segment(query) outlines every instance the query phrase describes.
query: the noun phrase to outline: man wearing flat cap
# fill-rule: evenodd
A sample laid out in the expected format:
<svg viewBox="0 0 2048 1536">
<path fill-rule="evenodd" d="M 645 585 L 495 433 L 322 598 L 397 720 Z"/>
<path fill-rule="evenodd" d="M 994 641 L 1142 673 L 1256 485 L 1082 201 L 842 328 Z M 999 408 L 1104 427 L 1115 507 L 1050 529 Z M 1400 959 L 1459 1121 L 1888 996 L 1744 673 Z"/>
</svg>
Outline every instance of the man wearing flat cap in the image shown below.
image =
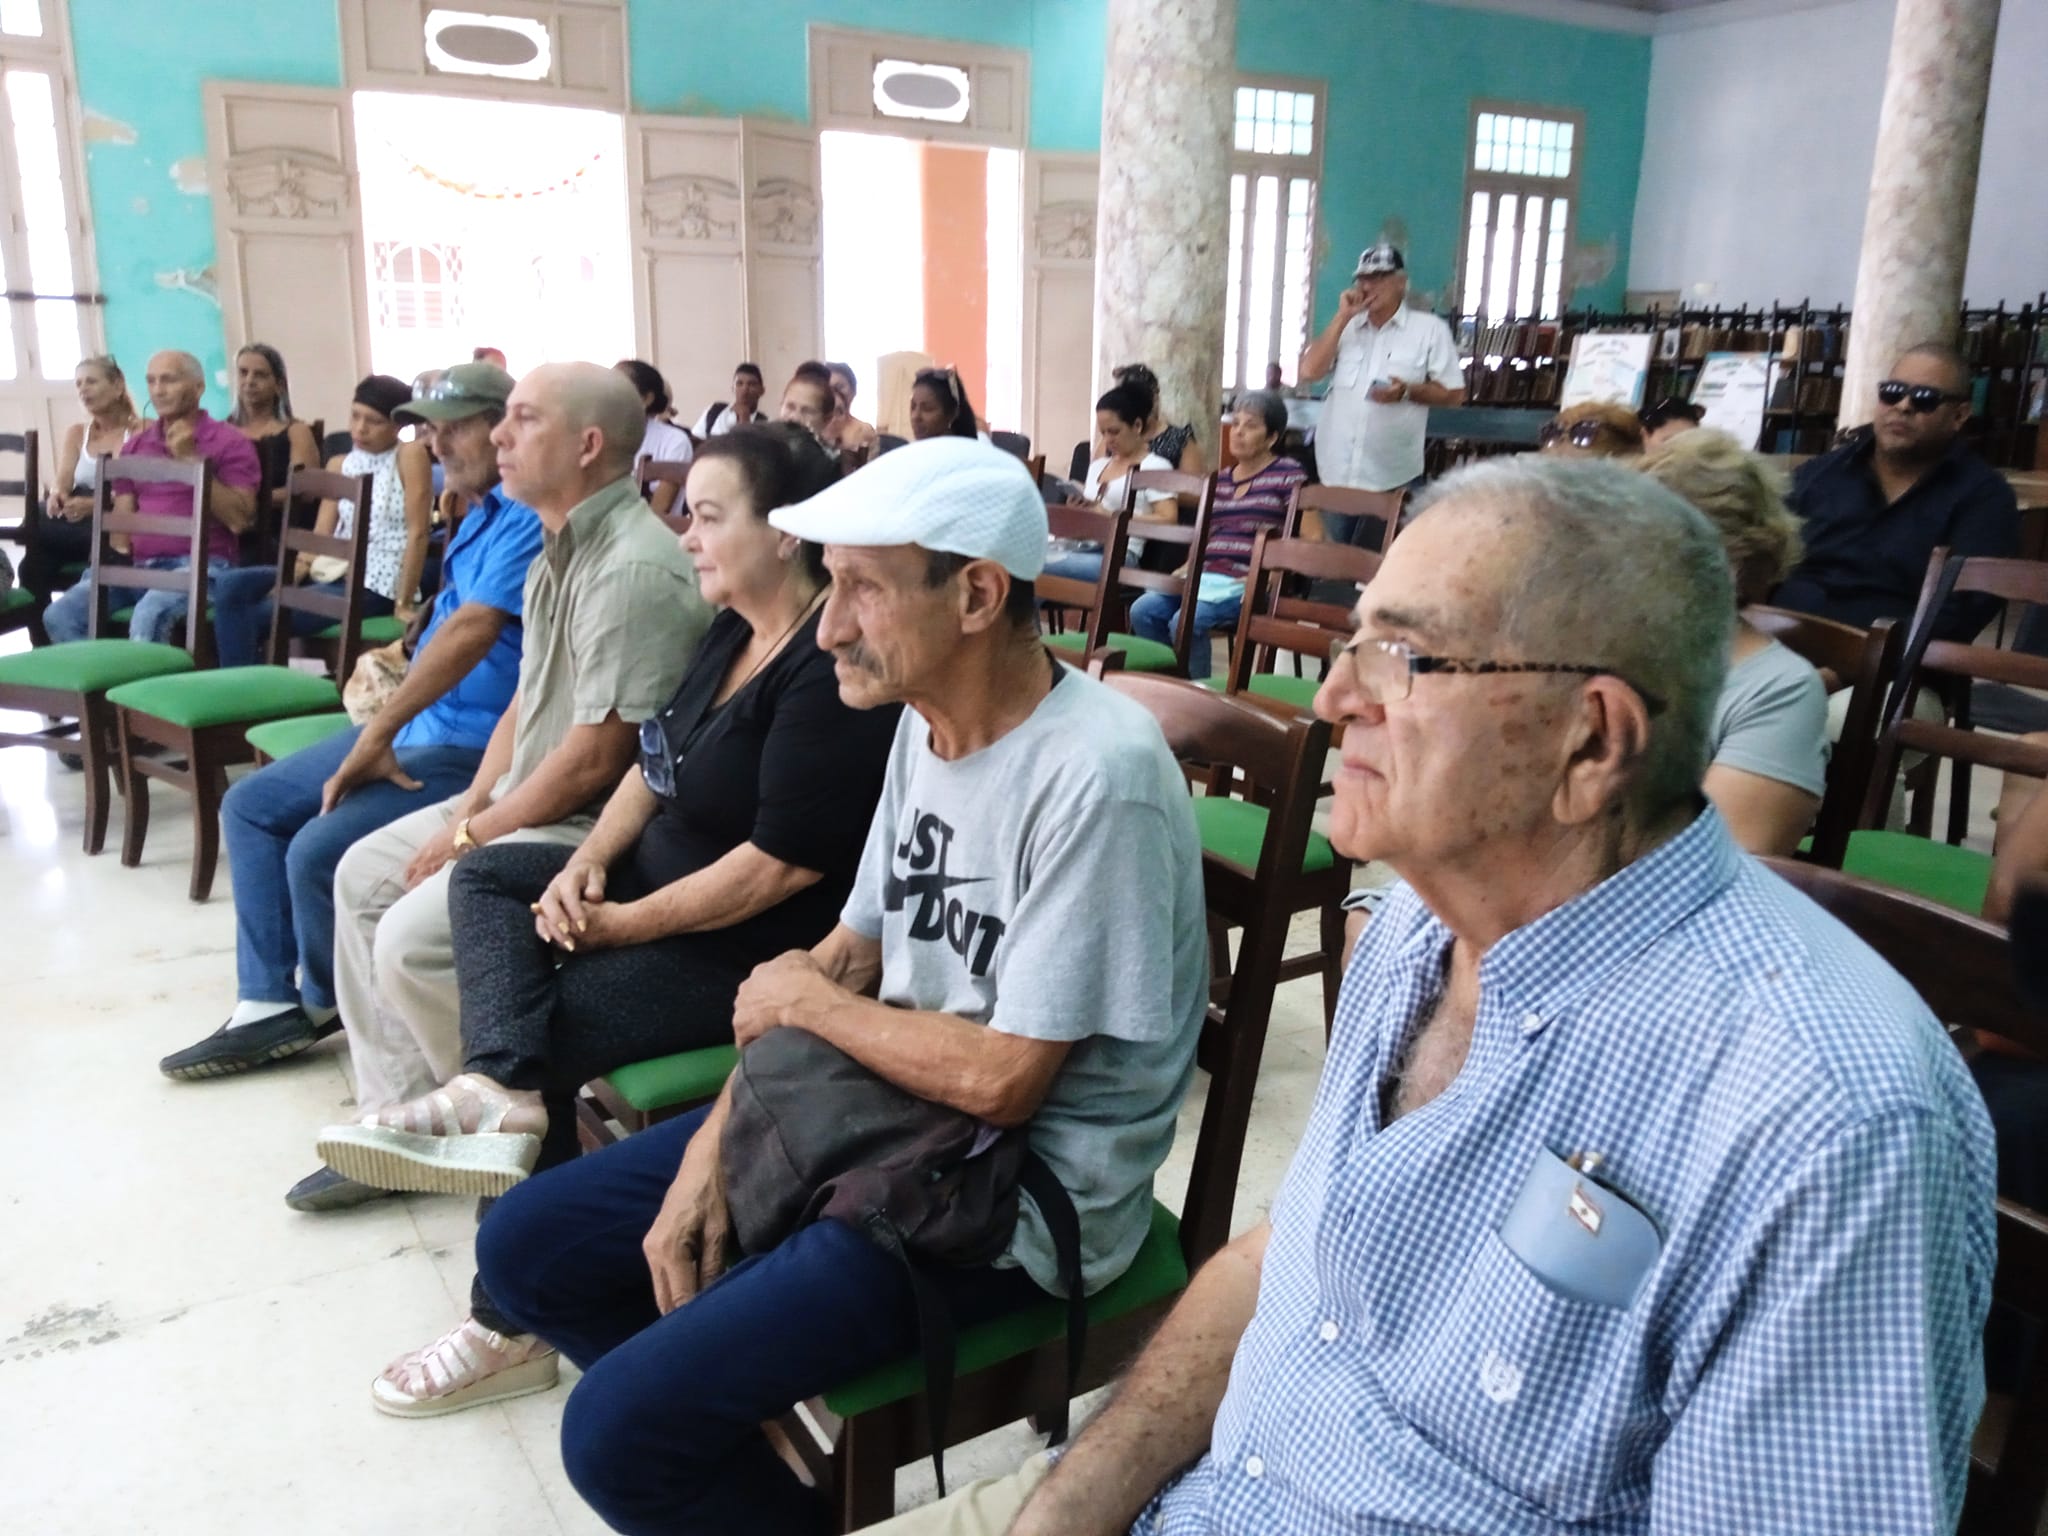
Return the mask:
<svg viewBox="0 0 2048 1536">
<path fill-rule="evenodd" d="M 1384 241 L 1362 251 L 1351 286 L 1341 295 L 1335 316 L 1302 353 L 1298 375 L 1304 384 L 1333 374 L 1314 439 L 1317 470 L 1323 484 L 1380 492 L 1402 489 L 1420 480 L 1424 470 L 1424 441 L 1429 407 L 1461 405 L 1466 397 L 1461 360 L 1450 328 L 1440 317 L 1407 306 L 1408 280 L 1402 251 Z M 1325 535 L 1334 542 L 1378 544 L 1377 519 L 1321 513 Z"/>
<path fill-rule="evenodd" d="M 823 544 L 832 582 L 817 641 L 835 654 L 841 698 L 857 708 L 906 703 L 859 874 L 838 926 L 821 944 L 760 965 L 737 994 L 733 1034 L 743 1049 L 774 1029 L 804 1030 L 904 1093 L 1025 1134 L 1078 1215 L 1080 1286 L 1093 1294 L 1129 1267 L 1147 1231 L 1153 1174 L 1169 1149 L 1206 1005 L 1207 949 L 1199 842 L 1186 786 L 1155 721 L 1134 701 L 1050 659 L 1038 636 L 1033 583 L 1044 562 L 1048 529 L 1040 492 L 1015 458 L 973 439 L 943 437 L 897 450 L 807 502 L 769 514 L 778 530 Z M 913 1352 L 920 1337 L 906 1268 L 851 1224 L 815 1220 L 726 1272 L 729 1215 L 718 1153 L 734 1100 L 730 1084 L 715 1103 L 515 1185 L 487 1216 L 476 1246 L 481 1275 L 500 1311 L 583 1368 L 562 1418 L 564 1466 L 578 1490 L 615 1530 L 802 1533 L 834 1530 L 827 1504 L 779 1459 L 760 1427 L 795 1404 Z M 943 1268 L 935 1280 L 961 1329 L 1063 1291 L 1055 1238 L 1028 1192 L 1005 1250 L 992 1264 Z"/>
</svg>

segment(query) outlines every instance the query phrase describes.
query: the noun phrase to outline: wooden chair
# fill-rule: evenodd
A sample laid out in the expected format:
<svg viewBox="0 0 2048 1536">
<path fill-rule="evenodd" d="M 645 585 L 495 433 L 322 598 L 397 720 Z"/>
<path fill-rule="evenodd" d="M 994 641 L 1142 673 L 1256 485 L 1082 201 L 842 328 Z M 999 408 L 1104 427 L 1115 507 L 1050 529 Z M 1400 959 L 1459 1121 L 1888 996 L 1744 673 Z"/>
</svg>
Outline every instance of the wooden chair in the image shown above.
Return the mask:
<svg viewBox="0 0 2048 1536">
<path fill-rule="evenodd" d="M 1843 728 L 1830 756 L 1823 799 L 1804 855 L 1818 863 L 1840 869 L 1869 793 L 1883 705 L 1900 660 L 1905 631 L 1891 619 L 1880 619 L 1868 630 L 1785 609 L 1756 605 L 1743 609 L 1743 617 L 1818 669 L 1831 694 L 1845 687 L 1851 691 Z"/>
<path fill-rule="evenodd" d="M 1401 489 L 1379 492 L 1319 484 L 1304 484 L 1296 488 L 1289 508 L 1289 526 L 1298 530 L 1300 537 L 1332 542 L 1322 521 L 1322 514 L 1326 512 L 1342 516 L 1371 517 L 1380 523 L 1382 532 L 1375 548 L 1383 555 L 1399 532 L 1401 513 L 1406 493 Z"/>
<path fill-rule="evenodd" d="M 1115 573 L 1127 559 L 1130 517 L 1128 512 L 1105 512 L 1074 505 L 1057 505 L 1046 508 L 1049 537 L 1097 544 L 1101 557 L 1096 578 L 1089 582 L 1042 571 L 1033 584 L 1042 608 L 1063 619 L 1071 617 L 1079 628 L 1072 632 L 1046 636 L 1048 646 L 1090 655 L 1105 649 L 1118 616 L 1112 597 Z"/>
<path fill-rule="evenodd" d="M 2048 689 L 2048 659 L 1986 645 L 1927 639 L 1917 663 L 1896 678 L 1887 703 L 1859 828 L 1850 835 L 1842 867 L 1849 872 L 1913 891 L 1968 913 L 1980 911 L 1992 867 L 1989 855 L 1960 846 L 1967 831 L 1971 768 L 1978 764 L 2001 771 L 2048 777 L 2048 746 L 1973 730 L 1970 723 L 1970 683 L 1982 679 L 2034 690 Z M 1893 782 L 1908 751 L 1951 760 L 1948 842 L 1885 829 Z M 1956 558 L 1955 594 L 1983 593 L 2011 603 L 2048 603 L 2048 566 L 2028 560 Z M 1904 668 L 1933 621 L 1939 577 L 1951 560 L 1945 548 L 1934 551 L 1927 584 L 1906 641 Z M 1950 701 L 1951 719 L 1943 724 L 1915 718 L 1909 704 L 1922 687 L 1932 687 Z"/>
<path fill-rule="evenodd" d="M 637 470 L 638 484 L 643 499 L 652 502 L 655 488 L 663 484 L 675 485 L 676 493 L 669 512 L 662 514 L 663 520 L 679 538 L 689 529 L 690 515 L 685 501 L 681 511 L 672 510 L 676 501 L 683 501 L 683 491 L 692 461 L 674 461 L 656 460 L 649 456 L 644 456 L 638 460 Z"/>
<path fill-rule="evenodd" d="M 12 528 L 0 529 L 0 539 L 18 544 L 23 554 L 16 562 L 15 582 L 0 594 L 0 636 L 26 628 L 33 646 L 46 646 L 49 642 L 42 623 L 43 602 L 23 584 L 23 575 L 29 566 L 29 557 L 36 548 L 42 515 L 38 434 L 32 430 L 19 434 L 0 434 L 0 454 L 18 454 L 23 462 L 20 479 L 0 481 L 0 497 L 22 496 L 22 520 Z"/>
<path fill-rule="evenodd" d="M 1025 462 L 1034 484 L 1043 489 L 1046 459 L 1043 453 L 1029 455 Z"/>
<path fill-rule="evenodd" d="M 100 461 L 95 503 L 91 568 L 93 591 L 87 640 L 41 647 L 22 655 L 0 657 L 0 708 L 42 715 L 55 723 L 26 732 L 0 732 L 0 747 L 33 746 L 55 753 L 78 753 L 85 774 L 84 852 L 101 852 L 110 809 L 108 772 L 118 753 L 113 710 L 106 698 L 110 690 L 132 682 L 193 671 L 210 655 L 210 626 L 206 620 L 208 548 L 213 519 L 208 507 L 212 484 L 211 465 L 163 459 L 107 456 Z M 117 578 L 123 589 L 184 591 L 188 605 L 185 646 L 112 638 L 117 619 L 108 582 Z M 138 534 L 187 537 L 191 559 L 186 570 L 160 571 L 117 565 L 110 560 L 112 537 Z M 114 512 L 114 480 L 178 484 L 190 490 L 191 512 L 177 516 Z"/>
<path fill-rule="evenodd" d="M 1114 1378 L 1185 1288 L 1188 1276 L 1229 1238 L 1244 1138 L 1288 921 L 1271 894 L 1301 860 L 1328 737 L 1321 721 L 1285 720 L 1182 680 L 1126 674 L 1105 679 L 1152 711 L 1178 757 L 1197 770 L 1220 763 L 1274 790 L 1274 827 L 1251 868 L 1205 853 L 1204 880 L 1211 916 L 1245 930 L 1236 961 L 1203 1026 L 1196 1060 L 1211 1074 L 1183 1209 L 1178 1218 L 1155 1201 L 1148 1233 L 1129 1271 L 1088 1300 L 1089 1329 L 1076 1391 L 1088 1391 Z M 913 1354 L 804 1406 L 833 1442 L 829 1450 L 793 1415 L 784 1431 L 821 1486 L 832 1491 L 842 1530 L 855 1530 L 893 1513 L 896 1469 L 930 1453 L 922 1360 Z M 1023 1417 L 1054 1418 L 1066 1402 L 1065 1304 L 1049 1297 L 1024 1311 L 960 1332 L 947 1438 L 956 1444 Z"/>
<path fill-rule="evenodd" d="M 2016 983 L 2011 942 L 2002 928 L 1913 894 L 1806 862 L 1766 858 L 1767 864 L 1857 934 L 1905 979 L 1944 1023 L 2008 1040 L 2033 1055 L 2048 1056 L 2048 1019 L 2026 1003 Z M 1992 1394 L 1977 1425 L 1961 1531 L 1966 1536 L 2034 1536 L 2048 1511 L 2048 1348 L 2039 1343 L 2015 1394 Z M 1993 1298 L 2032 1320 L 2048 1320 L 2048 1216 L 2003 1198 L 1997 1208 L 1998 1253 Z"/>
<path fill-rule="evenodd" d="M 194 847 L 189 893 L 194 902 L 208 898 L 218 858 L 220 806 L 230 765 L 252 761 L 254 749 L 245 735 L 251 726 L 279 719 L 333 714 L 342 704 L 340 688 L 364 644 L 360 633 L 373 477 L 300 469 L 287 479 L 289 495 L 352 500 L 358 510 L 346 540 L 287 526 L 281 531 L 267 664 L 139 680 L 110 690 L 106 701 L 114 709 L 127 810 L 121 863 L 130 868 L 140 864 L 149 821 L 148 779 L 157 778 L 191 795 L 195 803 Z M 338 667 L 332 680 L 289 666 L 290 613 L 308 612 L 338 620 Z M 297 585 L 290 580 L 298 555 L 341 557 L 349 566 L 340 595 Z M 144 743 L 171 749 L 176 757 L 152 758 L 138 749 Z"/>
<path fill-rule="evenodd" d="M 1171 646 L 1130 633 L 1127 625 L 1106 628 L 1086 647 L 1091 650 L 1107 645 L 1125 652 L 1124 670 L 1186 676 L 1195 635 L 1195 603 L 1188 599 L 1196 588 L 1207 542 L 1214 492 L 1214 477 L 1170 471 L 1132 471 L 1126 478 L 1124 515 L 1130 518 L 1129 539 L 1142 539 L 1150 545 L 1185 547 L 1185 557 L 1174 562 L 1188 576 L 1147 569 L 1126 552 L 1121 564 L 1113 565 L 1105 558 L 1103 569 L 1119 599 L 1113 603 L 1106 599 L 1098 614 L 1110 614 L 1109 624 L 1127 616 L 1121 595 L 1124 590 L 1167 593 L 1180 600 Z M 1138 520 L 1135 510 L 1140 492 L 1157 489 L 1198 498 L 1191 524 Z M 1050 643 L 1067 644 L 1067 636 L 1055 636 Z"/>
<path fill-rule="evenodd" d="M 1278 671 L 1277 660 L 1281 653 L 1312 658 L 1319 666 L 1334 643 L 1351 637 L 1351 606 L 1288 593 L 1289 581 L 1334 583 L 1350 588 L 1372 581 L 1383 557 L 1369 550 L 1315 539 L 1280 537 L 1267 530 L 1256 535 L 1230 661 L 1220 685 L 1226 692 L 1272 701 L 1297 712 L 1308 712 L 1321 681 Z"/>
</svg>

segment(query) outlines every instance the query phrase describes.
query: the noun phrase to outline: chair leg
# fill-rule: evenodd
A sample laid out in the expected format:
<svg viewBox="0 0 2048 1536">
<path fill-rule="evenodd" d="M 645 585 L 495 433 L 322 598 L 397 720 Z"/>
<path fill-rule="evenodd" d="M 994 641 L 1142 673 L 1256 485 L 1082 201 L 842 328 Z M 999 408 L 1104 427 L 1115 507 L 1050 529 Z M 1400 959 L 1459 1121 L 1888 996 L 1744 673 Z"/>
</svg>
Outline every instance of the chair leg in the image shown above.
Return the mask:
<svg viewBox="0 0 2048 1536">
<path fill-rule="evenodd" d="M 225 766 L 212 759 L 211 749 L 203 745 L 196 732 L 188 750 L 188 764 L 193 782 L 195 823 L 193 861 L 188 895 L 193 902 L 204 902 L 209 898 L 217 864 L 220 834 L 220 804 L 225 792 L 226 774 Z"/>
<path fill-rule="evenodd" d="M 111 708 L 103 697 L 87 695 L 79 719 L 79 737 L 84 768 L 86 812 L 83 847 L 87 855 L 96 855 L 103 851 L 110 810 L 110 757 L 117 754 L 111 720 Z"/>
<path fill-rule="evenodd" d="M 1339 903 L 1325 904 L 1320 913 L 1321 955 L 1326 1034 L 1326 1044 L 1333 1030 L 1335 1012 L 1344 974 L 1343 949 L 1346 914 Z"/>
<path fill-rule="evenodd" d="M 120 769 L 125 792 L 124 838 L 121 859 L 123 867 L 139 867 L 149 822 L 149 795 L 146 778 L 135 765 L 135 745 L 129 729 L 126 713 L 117 715 Z"/>
<path fill-rule="evenodd" d="M 845 1421 L 834 1459 L 841 1531 L 851 1533 L 890 1518 L 894 1512 L 898 1445 L 884 1414 L 872 1414 Z"/>
</svg>

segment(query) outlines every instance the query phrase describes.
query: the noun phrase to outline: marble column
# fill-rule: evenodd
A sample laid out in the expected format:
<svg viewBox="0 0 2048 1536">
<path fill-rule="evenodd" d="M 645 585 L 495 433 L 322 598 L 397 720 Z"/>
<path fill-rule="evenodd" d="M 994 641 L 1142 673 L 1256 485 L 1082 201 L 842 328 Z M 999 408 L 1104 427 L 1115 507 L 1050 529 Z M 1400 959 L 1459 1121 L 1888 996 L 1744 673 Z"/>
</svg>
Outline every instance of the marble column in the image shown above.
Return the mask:
<svg viewBox="0 0 2048 1536">
<path fill-rule="evenodd" d="M 1921 341 L 1955 339 L 1973 216 L 2000 0 L 1898 0 L 1855 293 L 1839 423 L 1848 428 L 1873 419 L 1876 387 L 1900 352 Z"/>
<path fill-rule="evenodd" d="M 1216 461 L 1228 266 L 1229 170 L 1233 125 L 1237 0 L 1109 0 L 1096 250 L 1095 343 L 1097 392 L 1105 389 L 1117 364 L 1145 362 L 1160 376 L 1165 420 L 1197 425 L 1212 466 Z"/>
</svg>

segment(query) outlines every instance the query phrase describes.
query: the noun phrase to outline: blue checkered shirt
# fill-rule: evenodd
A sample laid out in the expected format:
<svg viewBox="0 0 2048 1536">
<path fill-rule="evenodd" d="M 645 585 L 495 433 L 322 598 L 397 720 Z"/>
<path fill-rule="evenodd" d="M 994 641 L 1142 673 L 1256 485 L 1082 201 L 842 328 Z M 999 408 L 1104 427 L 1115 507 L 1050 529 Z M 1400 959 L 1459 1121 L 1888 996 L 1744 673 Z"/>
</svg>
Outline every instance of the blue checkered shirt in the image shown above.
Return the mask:
<svg viewBox="0 0 2048 1536">
<path fill-rule="evenodd" d="M 1439 995 L 1451 936 L 1404 888 L 1377 916 L 1349 972 L 1311 1121 L 1275 1205 L 1255 1316 L 1240 1344 L 1207 1456 L 1154 1500 L 1134 1529 L 1174 1536 L 1349 1536 L 1362 1532 L 1928 1532 L 1955 1527 L 1982 1390 L 1980 1339 L 1994 1260 L 1994 1152 L 1988 1117 L 1958 1054 L 1915 993 L 1844 928 L 1735 846 L 1713 811 L 1592 891 L 1501 940 L 1482 960 L 1477 1021 L 1464 1069 L 1436 1100 L 1383 1126 L 1378 1093 Z M 1630 1305 L 1604 1306 L 1562 1295 L 1511 1251 L 1499 1231 L 1536 1162 L 1596 1148 L 1606 1158 L 1585 1188 L 1600 1205 L 1625 1200 L 1650 1220 L 1657 1242 Z"/>
</svg>

